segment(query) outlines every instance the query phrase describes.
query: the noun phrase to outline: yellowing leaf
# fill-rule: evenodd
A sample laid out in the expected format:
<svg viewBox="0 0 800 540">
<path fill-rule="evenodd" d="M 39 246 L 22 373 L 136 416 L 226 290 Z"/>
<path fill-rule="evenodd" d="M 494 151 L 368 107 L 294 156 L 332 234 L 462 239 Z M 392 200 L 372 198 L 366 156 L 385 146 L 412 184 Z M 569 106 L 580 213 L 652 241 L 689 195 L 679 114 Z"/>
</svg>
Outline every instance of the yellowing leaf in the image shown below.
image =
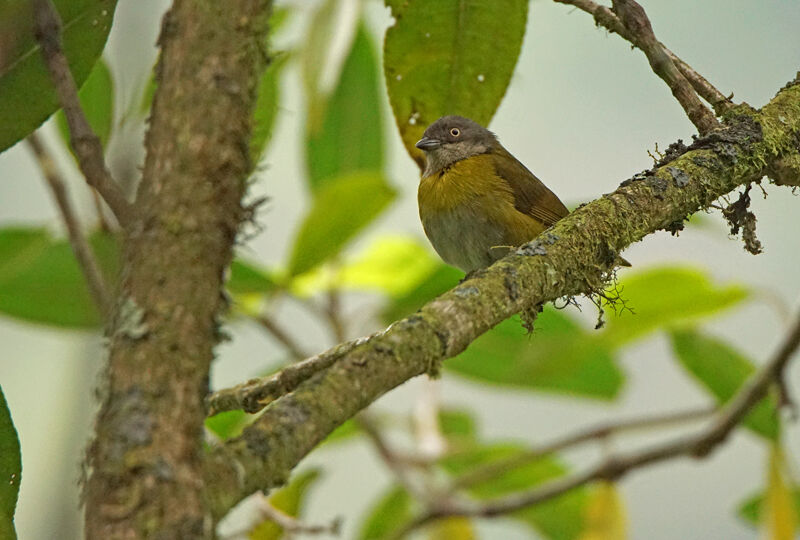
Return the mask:
<svg viewBox="0 0 800 540">
<path fill-rule="evenodd" d="M 429 540 L 472 540 L 476 539 L 475 533 L 471 522 L 469 519 L 461 517 L 454 517 L 438 521 L 427 529 L 430 531 L 428 537 Z"/>
<path fill-rule="evenodd" d="M 430 255 L 430 251 L 419 242 L 404 236 L 385 236 L 379 238 L 366 249 L 356 261 L 345 265 L 341 268 L 334 283 L 340 287 L 356 289 L 374 289 L 384 292 L 392 297 L 399 297 L 409 292 L 436 269 L 439 263 Z"/>
<path fill-rule="evenodd" d="M 795 512 L 792 492 L 787 482 L 785 471 L 786 467 L 785 458 L 779 445 L 775 442 L 771 448 L 768 469 L 768 483 L 765 502 L 762 511 L 761 519 L 762 537 L 766 540 L 794 540 L 798 531 L 798 517 Z"/>
<path fill-rule="evenodd" d="M 624 540 L 627 536 L 627 519 L 624 504 L 614 484 L 609 482 L 601 482 L 593 491 L 586 506 L 585 527 L 578 540 Z"/>
</svg>

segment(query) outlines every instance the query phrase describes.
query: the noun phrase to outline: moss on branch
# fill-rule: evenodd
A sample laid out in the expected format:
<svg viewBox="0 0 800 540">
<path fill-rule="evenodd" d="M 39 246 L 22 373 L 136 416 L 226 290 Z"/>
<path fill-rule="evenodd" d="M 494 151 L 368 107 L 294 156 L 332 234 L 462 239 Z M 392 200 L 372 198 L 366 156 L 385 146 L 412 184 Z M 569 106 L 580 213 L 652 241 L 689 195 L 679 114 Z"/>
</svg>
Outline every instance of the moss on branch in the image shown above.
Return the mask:
<svg viewBox="0 0 800 540">
<path fill-rule="evenodd" d="M 579 208 L 535 240 L 431 302 L 411 316 L 366 339 L 298 387 L 294 392 L 270 404 L 258 421 L 244 431 L 243 435 L 209 452 L 206 462 L 208 496 L 217 519 L 249 493 L 282 484 L 293 467 L 336 427 L 389 390 L 418 375 L 437 372 L 441 362 L 460 353 L 480 335 L 517 312 L 560 297 L 592 292 L 602 288 L 620 251 L 648 235 L 671 227 L 737 188 L 759 180 L 778 162 L 798 159 L 796 140 L 800 129 L 800 85 L 795 80 L 759 112 L 745 105 L 727 112 L 722 128 L 670 153 L 667 161 L 624 182 L 617 190 Z"/>
</svg>

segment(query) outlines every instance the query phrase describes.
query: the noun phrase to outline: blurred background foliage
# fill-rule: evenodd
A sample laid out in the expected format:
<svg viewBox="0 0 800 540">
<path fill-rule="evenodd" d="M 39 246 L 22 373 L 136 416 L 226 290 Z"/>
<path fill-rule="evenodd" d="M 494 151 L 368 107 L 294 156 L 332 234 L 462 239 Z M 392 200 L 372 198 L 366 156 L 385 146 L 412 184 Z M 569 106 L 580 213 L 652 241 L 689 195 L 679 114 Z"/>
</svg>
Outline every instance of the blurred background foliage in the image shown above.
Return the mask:
<svg viewBox="0 0 800 540">
<path fill-rule="evenodd" d="M 359 0 L 321 0 L 309 6 L 279 2 L 272 19 L 271 63 L 260 80 L 250 153 L 264 182 L 302 182 L 310 202 L 296 230 L 272 228 L 266 234 L 288 236 L 291 248 L 282 264 L 265 264 L 247 245 L 248 234 L 258 234 L 258 212 L 229 274 L 227 289 L 231 298 L 230 325 L 255 322 L 285 350 L 239 378 L 268 374 L 289 362 L 319 351 L 303 339 L 305 332 L 330 332 L 329 344 L 362 335 L 405 316 L 456 284 L 464 275 L 439 261 L 422 238 L 394 232 L 366 236 L 366 232 L 397 202 L 399 190 L 387 164 L 387 136 L 399 137 L 415 162 L 422 159 L 413 145 L 429 122 L 454 110 L 488 125 L 508 88 L 524 38 L 529 1 L 471 2 L 466 12 L 458 0 L 386 2 L 395 21 L 386 31 L 382 52 Z M 708 395 L 708 403 L 725 404 L 764 358 L 751 358 L 726 340 L 703 328 L 705 323 L 754 302 L 766 302 L 761 287 L 719 279 L 701 267 L 675 262 L 651 266 L 637 264 L 621 273 L 614 286 L 623 303 L 607 312 L 595 330 L 596 309 L 591 303 L 562 301 L 544 308 L 530 337 L 516 318 L 501 323 L 445 365 L 444 378 L 459 377 L 497 392 L 528 392 L 563 400 L 614 402 L 631 381 L 619 358 L 628 348 L 656 336 L 666 336 L 676 366 Z M 525 440 L 497 440 L 483 434 L 472 410 L 441 405 L 422 396 L 423 414 L 374 413 L 383 436 L 425 459 L 418 473 L 432 492 L 495 463 L 509 464 L 499 472 L 464 487 L 475 500 L 517 492 L 569 473 L 575 467 L 556 453 L 536 455 Z M 0 313 L 15 320 L 66 330 L 101 331 L 99 318 L 67 240 L 44 225 L 2 224 L 0 228 Z M 135 85 L 115 80 L 114 70 L 101 55 L 116 4 L 107 0 L 55 1 L 65 22 L 65 45 L 89 121 L 105 146 L 122 132 L 145 123 L 156 82 Z M 795 536 L 800 494 L 791 458 L 782 443 L 783 424 L 773 394 L 750 413 L 741 427 L 768 448 L 765 479 L 733 509 L 743 525 L 762 528 L 773 539 Z M 555 499 L 507 516 L 540 537 L 555 540 L 609 540 L 629 537 L 627 503 L 614 484 L 602 483 L 577 489 Z M 57 107 L 33 41 L 5 22 L 0 27 L 6 46 L 0 60 L 0 150 L 28 137 Z M 293 119 L 300 124 L 304 159 L 297 178 L 273 178 L 269 163 L 282 157 L 269 154 L 279 112 L 287 67 L 301 70 L 305 116 Z M 362 517 L 347 515 L 350 530 L 360 539 L 385 539 L 396 533 L 419 510 L 421 502 L 400 482 L 385 488 Z M 298 517 L 327 471 L 300 467 L 286 487 L 264 497 L 277 510 Z M 109 281 L 118 276 L 119 243 L 101 212 L 85 220 L 96 257 Z M 0 468 L 20 478 L 19 447 L 5 402 L 0 396 Z M 472 520 L 452 517 L 430 525 L 422 532 L 424 538 L 461 540 L 482 537 Z M 236 436 L 254 417 L 234 410 L 206 420 L 210 444 Z M 257 513 L 235 529 L 253 540 L 287 538 L 292 534 Z M 320 451 L 366 439 L 362 424 L 350 420 L 330 436 Z M 0 538 L 9 529 L 19 484 L 0 483 Z M 313 325 L 281 318 L 276 307 L 289 302 L 318 322 Z M 310 20 L 300 38 L 280 47 L 282 32 L 302 17 Z M 341 301 L 354 296 L 371 300 L 353 316 L 346 314 Z M 60 111 L 54 119 L 62 146 L 68 148 L 68 133 Z M 711 227 L 712 234 L 725 235 L 706 219 L 690 220 L 688 227 Z M 24 20 L 26 13 L 5 8 L 3 20 Z M 575 32 L 589 32 L 591 22 L 575 18 Z M 384 125 L 388 106 L 399 130 Z M 433 428 L 420 429 L 426 415 L 434 417 Z M 126 84 L 127 102 L 120 102 L 118 86 Z M 426 437 L 436 440 L 432 450 L 423 443 Z"/>
</svg>

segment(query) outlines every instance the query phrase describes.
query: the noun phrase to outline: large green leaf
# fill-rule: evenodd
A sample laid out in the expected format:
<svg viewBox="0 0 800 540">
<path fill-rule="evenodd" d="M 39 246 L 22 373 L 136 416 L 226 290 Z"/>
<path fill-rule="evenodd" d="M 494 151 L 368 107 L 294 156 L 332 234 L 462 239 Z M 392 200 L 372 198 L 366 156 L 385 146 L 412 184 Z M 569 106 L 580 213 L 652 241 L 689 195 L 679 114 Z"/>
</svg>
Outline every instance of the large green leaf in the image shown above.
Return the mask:
<svg viewBox="0 0 800 540">
<path fill-rule="evenodd" d="M 536 321 L 536 332 L 529 337 L 519 323 L 512 319 L 503 322 L 473 342 L 465 352 L 444 364 L 449 370 L 483 381 L 516 388 L 544 390 L 596 398 L 610 399 L 615 397 L 622 385 L 624 377 L 614 361 L 613 351 L 594 335 L 584 330 L 560 311 L 547 307 Z"/>
<path fill-rule="evenodd" d="M 226 284 L 227 289 L 233 294 L 268 294 L 276 290 L 278 286 L 274 276 L 267 270 L 262 268 L 256 263 L 247 261 L 241 258 L 237 258 L 232 262 L 231 267 L 230 276 Z"/>
<path fill-rule="evenodd" d="M 287 53 L 275 55 L 271 62 L 261 75 L 257 89 L 257 95 L 253 113 L 253 126 L 250 141 L 250 156 L 253 162 L 257 163 L 263 154 L 272 136 L 274 126 L 278 111 L 280 91 L 280 78 L 289 57 Z"/>
<path fill-rule="evenodd" d="M 307 124 L 313 129 L 317 129 L 327 108 L 327 103 L 337 81 L 354 36 L 360 16 L 359 0 L 323 0 L 312 18 L 302 50 L 302 73 L 307 105 Z"/>
<path fill-rule="evenodd" d="M 253 422 L 257 415 L 248 414 L 241 410 L 232 410 L 230 411 L 225 411 L 209 417 L 205 418 L 205 427 L 221 440 L 224 441 L 241 435 L 243 429 Z"/>
<path fill-rule="evenodd" d="M 377 56 L 365 25 L 361 23 L 358 28 L 352 47 L 343 66 L 340 77 L 318 126 L 310 122 L 307 127 L 307 155 L 308 177 L 312 191 L 317 193 L 327 181 L 358 171 L 381 171 L 383 166 L 383 131 L 380 104 L 378 65 Z"/>
<path fill-rule="evenodd" d="M 9 539 L 16 538 L 13 521 L 18 495 L 21 478 L 21 457 L 18 437 L 1 387 L 0 388 L 0 538 Z"/>
<path fill-rule="evenodd" d="M 314 469 L 301 473 L 294 477 L 288 485 L 280 489 L 269 497 L 269 503 L 275 508 L 292 517 L 298 517 L 301 513 L 303 504 L 308 491 L 321 474 L 319 470 Z M 256 526 L 248 535 L 250 540 L 277 540 L 284 537 L 282 528 L 273 521 L 265 520 Z"/>
<path fill-rule="evenodd" d="M 100 324 L 100 317 L 88 291 L 87 286 L 67 240 L 53 238 L 45 229 L 27 228 L 0 228 L 0 313 L 32 322 L 70 328 L 97 328 Z M 118 244 L 112 236 L 97 233 L 90 237 L 90 242 L 99 264 L 109 281 L 116 277 L 118 266 Z"/>
<path fill-rule="evenodd" d="M 32 3 L 25 0 L 14 0 L 0 4 L 0 33 L 4 36 L 0 54 L 0 151 L 6 149 L 32 132 L 59 108 L 57 97 L 33 33 Z M 103 49 L 111 26 L 116 0 L 54 0 L 54 4 L 60 15 L 63 23 L 63 46 L 74 78 L 79 86 L 85 81 Z"/>
<path fill-rule="evenodd" d="M 508 516 L 519 520 L 532 527 L 547 538 L 554 540 L 572 540 L 582 532 L 587 498 L 586 489 L 578 488 L 559 497 L 513 513 Z M 528 489 L 566 474 L 567 468 L 554 458 L 543 458 L 517 467 L 509 468 L 490 479 L 471 487 L 470 492 L 479 499 L 495 498 Z M 441 461 L 442 466 L 452 475 L 459 475 L 467 473 L 475 468 L 510 459 L 524 451 L 523 447 L 513 444 L 495 444 L 478 447 L 448 456 Z"/>
<path fill-rule="evenodd" d="M 83 110 L 91 127 L 100 140 L 104 148 L 107 144 L 112 132 L 114 109 L 112 75 L 106 62 L 101 58 L 96 63 L 90 74 L 79 91 L 79 99 Z M 66 147 L 73 151 L 70 142 L 70 133 L 63 110 L 59 110 L 56 115 L 56 120 L 59 133 Z"/>
<path fill-rule="evenodd" d="M 379 498 L 377 503 L 371 508 L 362 525 L 358 538 L 362 540 L 383 540 L 388 538 L 412 517 L 412 500 L 406 491 L 399 487 L 395 487 Z"/>
<path fill-rule="evenodd" d="M 389 98 L 405 147 L 418 163 L 423 163 L 422 154 L 414 145 L 429 124 L 445 114 L 458 114 L 469 117 L 483 125 L 487 125 L 499 105 L 511 78 L 520 50 L 525 30 L 529 0 L 497 0 L 490 2 L 483 0 L 409 0 L 401 5 L 396 0 L 387 0 L 397 21 L 387 30 L 384 45 L 384 69 Z"/>
<path fill-rule="evenodd" d="M 457 285 L 460 279 L 464 277 L 463 272 L 443 263 L 438 263 L 428 275 L 409 291 L 391 301 L 384 310 L 382 315 L 384 320 L 388 323 L 412 314 L 426 303 Z"/>
<path fill-rule="evenodd" d="M 721 403 L 725 403 L 733 397 L 737 391 L 755 371 L 754 365 L 746 358 L 727 344 L 719 340 L 701 335 L 693 330 L 683 330 L 671 332 L 673 349 L 679 362 Z M 760 401 L 744 419 L 743 424 L 757 434 L 772 440 L 778 438 L 780 425 L 775 399 L 771 397 Z"/>
<path fill-rule="evenodd" d="M 339 253 L 342 248 L 359 232 L 379 215 L 393 199 L 396 193 L 381 173 L 356 173 L 328 181 L 318 192 L 314 199 L 312 208 L 303 221 L 293 247 L 289 270 L 291 275 L 297 275 L 308 271 Z"/>
<path fill-rule="evenodd" d="M 707 273 L 700 270 L 683 267 L 660 267 L 635 273 L 620 281 L 618 289 L 625 304 L 632 312 L 626 309 L 621 309 L 618 315 L 609 317 L 602 337 L 612 346 L 616 347 L 634 340 L 650 332 L 671 325 L 688 322 L 717 313 L 739 303 L 748 297 L 750 293 L 744 285 L 738 284 L 719 285 L 713 282 Z"/>
</svg>

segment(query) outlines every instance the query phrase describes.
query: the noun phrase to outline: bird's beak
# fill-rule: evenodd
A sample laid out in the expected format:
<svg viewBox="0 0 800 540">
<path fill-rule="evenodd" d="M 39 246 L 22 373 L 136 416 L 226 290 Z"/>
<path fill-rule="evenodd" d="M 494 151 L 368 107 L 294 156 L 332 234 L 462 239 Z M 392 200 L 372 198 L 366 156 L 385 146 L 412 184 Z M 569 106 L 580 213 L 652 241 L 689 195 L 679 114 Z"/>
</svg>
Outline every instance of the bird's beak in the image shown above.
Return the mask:
<svg viewBox="0 0 800 540">
<path fill-rule="evenodd" d="M 428 151 L 441 146 L 441 142 L 439 140 L 427 137 L 424 137 L 418 141 L 415 145 L 418 148 L 424 151 Z"/>
</svg>

